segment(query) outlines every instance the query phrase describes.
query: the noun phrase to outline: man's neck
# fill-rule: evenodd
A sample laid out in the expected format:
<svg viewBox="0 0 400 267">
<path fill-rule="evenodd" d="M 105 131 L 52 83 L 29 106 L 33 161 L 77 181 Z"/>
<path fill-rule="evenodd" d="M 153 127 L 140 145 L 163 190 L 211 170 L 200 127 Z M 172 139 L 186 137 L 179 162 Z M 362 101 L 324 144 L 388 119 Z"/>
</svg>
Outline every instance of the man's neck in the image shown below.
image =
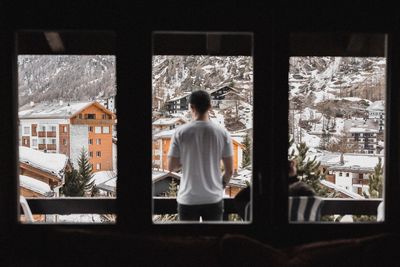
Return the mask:
<svg viewBox="0 0 400 267">
<path fill-rule="evenodd" d="M 206 113 L 199 115 L 201 114 L 195 114 L 195 116 L 193 118 L 194 121 L 209 121 L 209 116 L 207 111 Z"/>
</svg>

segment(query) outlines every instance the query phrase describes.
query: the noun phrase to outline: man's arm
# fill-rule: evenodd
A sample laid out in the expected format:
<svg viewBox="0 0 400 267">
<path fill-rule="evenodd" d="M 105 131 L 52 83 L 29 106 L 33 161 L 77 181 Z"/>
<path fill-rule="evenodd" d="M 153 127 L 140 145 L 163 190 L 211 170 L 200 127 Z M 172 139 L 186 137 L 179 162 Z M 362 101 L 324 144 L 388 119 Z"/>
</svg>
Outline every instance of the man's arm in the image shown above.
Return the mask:
<svg viewBox="0 0 400 267">
<path fill-rule="evenodd" d="M 175 171 L 180 169 L 181 166 L 180 159 L 176 157 L 169 156 L 168 159 L 168 170 L 171 172 Z"/>
<path fill-rule="evenodd" d="M 228 184 L 230 179 L 233 174 L 233 156 L 228 156 L 230 157 L 223 157 L 222 159 L 224 167 L 223 182 L 223 187 L 224 187 Z"/>
</svg>

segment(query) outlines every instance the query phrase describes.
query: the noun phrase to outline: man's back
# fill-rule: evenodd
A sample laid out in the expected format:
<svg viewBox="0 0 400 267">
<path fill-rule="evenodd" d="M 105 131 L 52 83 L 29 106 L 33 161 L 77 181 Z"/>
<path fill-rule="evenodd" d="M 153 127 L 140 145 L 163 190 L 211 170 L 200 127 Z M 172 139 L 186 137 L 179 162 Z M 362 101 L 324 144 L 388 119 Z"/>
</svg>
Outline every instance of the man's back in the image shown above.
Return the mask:
<svg viewBox="0 0 400 267">
<path fill-rule="evenodd" d="M 232 147 L 231 139 L 228 132 L 217 125 L 210 121 L 194 121 L 177 129 L 172 142 L 169 155 L 180 159 L 183 175 L 180 184 L 177 201 L 181 204 L 191 205 L 215 203 L 221 200 L 223 196 L 222 179 L 220 167 L 221 158 L 232 156 Z"/>
</svg>

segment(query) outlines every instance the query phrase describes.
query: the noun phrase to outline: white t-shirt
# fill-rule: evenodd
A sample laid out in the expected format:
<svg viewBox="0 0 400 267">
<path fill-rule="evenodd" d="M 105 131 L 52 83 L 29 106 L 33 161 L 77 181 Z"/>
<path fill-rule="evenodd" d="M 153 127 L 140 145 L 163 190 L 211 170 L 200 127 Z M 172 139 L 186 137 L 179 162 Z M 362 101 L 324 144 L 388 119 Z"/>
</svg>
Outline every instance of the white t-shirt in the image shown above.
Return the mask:
<svg viewBox="0 0 400 267">
<path fill-rule="evenodd" d="M 180 183 L 177 199 L 177 203 L 189 205 L 208 204 L 216 203 L 222 200 L 223 196 L 223 191 L 221 169 L 221 159 L 224 157 L 229 157 L 233 155 L 232 143 L 230 135 L 227 131 L 214 123 L 210 121 L 194 121 L 177 129 L 173 137 L 169 151 L 168 156 L 179 158 L 182 165 L 182 177 Z"/>
</svg>

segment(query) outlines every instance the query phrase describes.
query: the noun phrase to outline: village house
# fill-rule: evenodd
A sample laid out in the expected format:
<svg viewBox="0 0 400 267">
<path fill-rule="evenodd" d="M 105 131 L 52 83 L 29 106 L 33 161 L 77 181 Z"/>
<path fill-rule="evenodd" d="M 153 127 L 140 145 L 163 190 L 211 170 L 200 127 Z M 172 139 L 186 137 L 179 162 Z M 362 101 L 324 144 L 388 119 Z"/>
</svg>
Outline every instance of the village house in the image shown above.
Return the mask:
<svg viewBox="0 0 400 267">
<path fill-rule="evenodd" d="M 384 131 L 385 117 L 385 105 L 384 101 L 380 100 L 382 101 L 376 101 L 372 103 L 369 107 L 367 107 L 368 114 L 368 118 L 374 121 L 374 122 L 378 122 L 379 129 L 379 133 L 380 132 Z"/>
<path fill-rule="evenodd" d="M 115 124 L 115 114 L 96 101 L 90 102 L 55 102 L 31 103 L 21 108 L 19 112 L 20 141 L 20 145 L 49 153 L 59 153 L 67 155 L 75 166 L 82 150 L 86 150 L 94 172 L 105 170 L 113 170 L 113 159 L 112 138 L 113 128 Z"/>
<path fill-rule="evenodd" d="M 320 167 L 323 172 L 326 173 L 325 180 L 337 186 L 362 196 L 365 194 L 369 195 L 369 181 L 370 175 L 374 173 L 374 169 L 379 161 L 379 156 L 375 155 L 354 154 L 329 153 L 316 158 L 321 162 Z M 382 160 L 383 165 L 383 157 Z"/>
<path fill-rule="evenodd" d="M 30 177 L 42 182 L 48 186 L 40 186 L 40 193 L 32 187 L 28 189 L 25 185 L 21 190 L 22 196 L 40 196 L 38 195 L 47 196 L 51 194 L 47 191 L 43 191 L 43 188 L 49 187 L 53 193 L 51 195 L 59 196 L 59 189 L 64 183 L 64 179 L 65 173 L 71 169 L 71 165 L 67 156 L 59 153 L 45 153 L 41 151 L 26 147 L 20 146 L 19 151 L 20 175 Z M 26 183 L 22 183 L 27 185 L 29 179 L 23 178 Z M 35 184 L 39 186 L 39 183 Z"/>
<path fill-rule="evenodd" d="M 152 127 L 153 133 L 162 132 L 160 131 L 167 130 L 171 130 L 177 127 L 186 123 L 188 122 L 185 119 L 177 117 L 173 117 L 175 118 L 162 118 L 158 119 L 152 123 Z"/>
<path fill-rule="evenodd" d="M 113 171 L 100 171 L 94 173 L 92 178 L 90 182 L 94 181 L 94 186 L 98 191 L 98 195 L 103 196 L 115 197 L 116 195 L 116 186 L 117 174 Z"/>
<path fill-rule="evenodd" d="M 348 133 L 348 137 L 347 139 L 349 146 L 355 146 L 359 153 L 374 154 L 378 153 L 377 149 L 378 143 L 378 136 L 377 136 L 379 131 L 374 129 L 357 127 L 353 127 L 349 129 Z"/>
<path fill-rule="evenodd" d="M 191 92 L 187 92 L 180 96 L 178 96 L 165 102 L 165 108 L 168 112 L 172 113 L 176 113 L 179 111 L 187 111 L 189 106 L 188 105 L 188 101 L 190 93 Z"/>
<path fill-rule="evenodd" d="M 181 177 L 180 173 L 164 171 L 153 169 L 152 172 L 153 195 L 154 196 L 165 196 L 170 190 L 170 186 L 173 180 L 177 185 L 177 190 L 179 185 Z"/>
</svg>

